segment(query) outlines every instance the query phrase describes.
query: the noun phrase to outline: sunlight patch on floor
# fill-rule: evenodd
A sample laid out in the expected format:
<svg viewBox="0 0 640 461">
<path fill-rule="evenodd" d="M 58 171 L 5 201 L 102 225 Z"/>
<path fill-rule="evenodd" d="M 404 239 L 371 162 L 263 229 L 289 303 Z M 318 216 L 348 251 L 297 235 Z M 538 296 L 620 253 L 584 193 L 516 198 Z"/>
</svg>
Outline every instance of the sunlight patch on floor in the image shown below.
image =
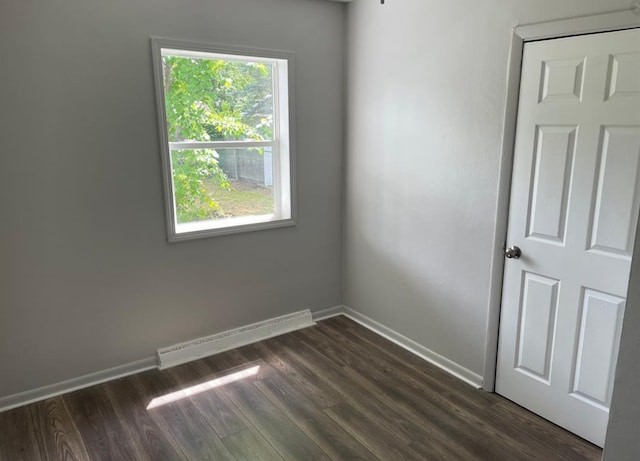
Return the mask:
<svg viewBox="0 0 640 461">
<path fill-rule="evenodd" d="M 170 403 L 213 389 L 218 387 L 256 375 L 259 372 L 260 366 L 255 366 L 250 368 L 243 370 L 218 378 L 167 394 L 153 399 L 146 408 L 148 410 Z"/>
</svg>

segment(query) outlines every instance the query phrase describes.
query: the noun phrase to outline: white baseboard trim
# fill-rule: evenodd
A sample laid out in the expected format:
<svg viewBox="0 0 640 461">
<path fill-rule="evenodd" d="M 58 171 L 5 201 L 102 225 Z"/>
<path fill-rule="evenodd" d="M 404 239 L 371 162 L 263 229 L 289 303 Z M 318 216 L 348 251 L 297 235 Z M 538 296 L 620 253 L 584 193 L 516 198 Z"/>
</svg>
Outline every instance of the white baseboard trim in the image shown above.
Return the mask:
<svg viewBox="0 0 640 461">
<path fill-rule="evenodd" d="M 42 387 L 0 398 L 0 412 L 57 396 L 156 368 L 163 369 L 246 345 L 313 325 L 318 321 L 341 315 L 347 317 L 467 383 L 477 388 L 482 387 L 482 377 L 460 365 L 440 355 L 368 317 L 346 306 L 341 305 L 313 312 L 306 310 L 272 319 L 158 350 L 157 357 L 151 357 Z"/>
<path fill-rule="evenodd" d="M 5 411 L 32 403 L 96 385 L 152 369 L 157 368 L 157 362 L 155 357 L 148 358 L 100 371 L 46 386 L 0 398 L 0 412 Z"/>
<path fill-rule="evenodd" d="M 267 320 L 202 338 L 189 341 L 166 348 L 162 348 L 157 351 L 159 369 L 164 369 L 237 348 L 283 334 L 311 326 L 315 324 L 309 309 Z"/>
<path fill-rule="evenodd" d="M 476 388 L 481 388 L 483 380 L 482 376 L 435 352 L 370 318 L 346 306 L 337 306 L 317 313 L 318 317 L 314 313 L 314 320 L 333 317 L 339 315 L 343 315 L 360 324 L 370 330 L 398 345 L 408 351 L 467 383 Z M 323 316 L 325 312 L 330 315 Z"/>
<path fill-rule="evenodd" d="M 312 312 L 313 321 L 317 322 L 323 320 L 341 315 L 344 315 L 345 311 L 345 306 L 341 305 L 337 305 L 339 306 L 335 306 Z"/>
</svg>

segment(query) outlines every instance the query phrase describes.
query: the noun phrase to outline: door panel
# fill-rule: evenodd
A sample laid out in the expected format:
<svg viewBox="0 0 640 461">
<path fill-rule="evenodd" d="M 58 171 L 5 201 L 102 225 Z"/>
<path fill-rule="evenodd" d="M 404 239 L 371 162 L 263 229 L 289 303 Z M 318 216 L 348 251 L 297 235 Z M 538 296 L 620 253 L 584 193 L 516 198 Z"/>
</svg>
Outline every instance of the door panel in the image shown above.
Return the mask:
<svg viewBox="0 0 640 461">
<path fill-rule="evenodd" d="M 573 393 L 602 408 L 607 409 L 610 404 L 613 379 L 613 372 L 620 336 L 625 299 L 588 289 L 584 290 L 580 327 L 578 334 L 579 338 L 572 390 Z"/>
<path fill-rule="evenodd" d="M 576 127 L 566 126 L 538 126 L 536 136 L 536 147 L 534 157 L 534 166 L 531 197 L 529 206 L 530 212 L 529 236 L 560 243 L 564 241 L 568 195 L 575 145 Z"/>
<path fill-rule="evenodd" d="M 631 97 L 640 98 L 640 53 L 623 53 L 621 54 L 614 54 L 610 55 L 608 78 L 607 90 L 606 94 L 608 99 L 616 97 Z"/>
<path fill-rule="evenodd" d="M 550 361 L 553 342 L 558 295 L 559 281 L 533 274 L 523 272 L 524 278 L 518 337 L 519 337 L 516 368 L 522 372 L 545 382 L 549 381 Z"/>
<path fill-rule="evenodd" d="M 543 75 L 541 82 L 541 89 L 539 102 L 552 102 L 576 100 L 581 100 L 582 96 L 582 90 L 584 66 L 584 58 L 577 58 L 573 59 L 565 59 L 542 61 Z"/>
<path fill-rule="evenodd" d="M 523 256 L 505 263 L 496 391 L 602 447 L 604 439 L 628 281 L 633 241 L 640 203 L 640 29 L 528 43 L 524 50 L 513 172 L 507 243 L 521 248 Z"/>
<path fill-rule="evenodd" d="M 639 167 L 640 163 L 640 127 L 604 127 L 597 171 L 598 179 L 590 249 L 598 250 L 631 258 L 631 254 L 634 231 L 638 218 L 638 206 L 636 202 Z"/>
</svg>

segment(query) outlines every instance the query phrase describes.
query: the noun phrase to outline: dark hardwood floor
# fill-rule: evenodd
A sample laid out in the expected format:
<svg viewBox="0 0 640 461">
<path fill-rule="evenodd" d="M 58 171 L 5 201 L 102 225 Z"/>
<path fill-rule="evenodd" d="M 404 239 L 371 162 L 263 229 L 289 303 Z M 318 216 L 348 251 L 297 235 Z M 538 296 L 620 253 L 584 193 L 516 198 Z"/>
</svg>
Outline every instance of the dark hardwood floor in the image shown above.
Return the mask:
<svg viewBox="0 0 640 461">
<path fill-rule="evenodd" d="M 78 460 L 376 460 L 599 460 L 602 450 L 498 396 L 476 390 L 342 316 L 322 321 L 316 326 L 164 371 L 151 371 L 12 410 L 0 414 L 0 457 L 1 461 Z"/>
</svg>

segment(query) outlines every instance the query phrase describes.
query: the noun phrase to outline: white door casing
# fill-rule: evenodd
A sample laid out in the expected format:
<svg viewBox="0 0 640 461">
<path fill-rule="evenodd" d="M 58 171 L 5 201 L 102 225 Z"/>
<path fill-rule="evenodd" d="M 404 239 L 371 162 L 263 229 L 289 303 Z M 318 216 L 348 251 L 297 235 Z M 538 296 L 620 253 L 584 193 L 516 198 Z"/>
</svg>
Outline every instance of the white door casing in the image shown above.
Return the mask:
<svg viewBox="0 0 640 461">
<path fill-rule="evenodd" d="M 496 391 L 550 420 L 601 446 L 604 440 L 630 267 L 633 240 L 640 201 L 640 29 L 527 43 L 524 48 L 508 226 L 507 245 L 517 245 L 522 251 L 522 258 L 505 262 L 497 371 Z"/>
</svg>

